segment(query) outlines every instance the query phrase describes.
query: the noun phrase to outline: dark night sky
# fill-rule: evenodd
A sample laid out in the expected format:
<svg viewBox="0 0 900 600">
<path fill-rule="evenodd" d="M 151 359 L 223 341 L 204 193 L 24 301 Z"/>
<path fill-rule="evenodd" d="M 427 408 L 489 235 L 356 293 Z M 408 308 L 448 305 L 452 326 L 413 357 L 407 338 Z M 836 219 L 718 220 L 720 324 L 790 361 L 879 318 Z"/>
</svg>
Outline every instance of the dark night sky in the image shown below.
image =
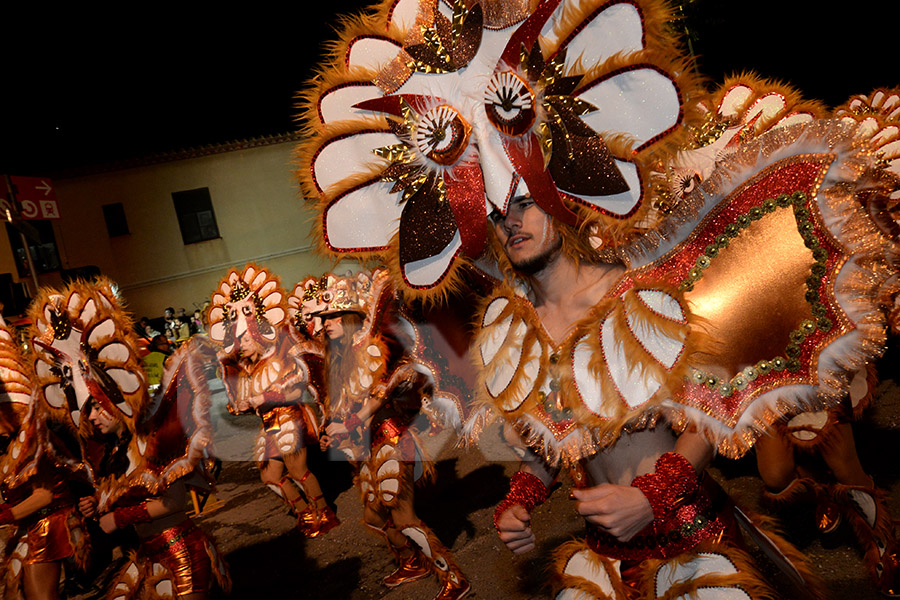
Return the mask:
<svg viewBox="0 0 900 600">
<path fill-rule="evenodd" d="M 293 130 L 293 95 L 310 75 L 310 67 L 320 56 L 322 40 L 331 37 L 337 14 L 354 11 L 360 0 L 329 0 L 330 14 L 304 12 L 318 1 L 269 10 L 244 6 L 242 13 L 186 11 L 122 14 L 17 15 L 4 25 L 5 37 L 0 37 L 0 62 L 5 80 L 0 102 L 0 173 L 47 175 L 60 169 L 174 149 Z M 702 73 L 714 80 L 745 69 L 794 84 L 808 96 L 835 106 L 854 93 L 866 93 L 876 86 L 900 86 L 897 54 L 893 49 L 900 10 L 893 0 L 859 0 L 839 9 L 823 9 L 832 3 L 804 0 L 695 0 L 687 9 Z"/>
</svg>

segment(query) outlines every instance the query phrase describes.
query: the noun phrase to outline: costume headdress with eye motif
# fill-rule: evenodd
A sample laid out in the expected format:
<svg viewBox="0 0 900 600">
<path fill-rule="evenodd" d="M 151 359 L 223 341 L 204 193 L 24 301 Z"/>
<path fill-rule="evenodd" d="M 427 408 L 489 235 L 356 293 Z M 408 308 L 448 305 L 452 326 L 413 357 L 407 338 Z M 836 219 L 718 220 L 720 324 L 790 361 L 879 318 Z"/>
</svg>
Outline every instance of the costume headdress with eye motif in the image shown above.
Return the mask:
<svg viewBox="0 0 900 600">
<path fill-rule="evenodd" d="M 319 299 L 320 293 L 324 291 L 327 285 L 327 274 L 320 277 L 309 276 L 295 285 L 287 301 L 289 318 L 295 330 L 303 330 L 310 336 L 317 336 L 322 330 L 322 321 L 320 314 L 327 306 Z"/>
<path fill-rule="evenodd" d="M 663 3 L 655 0 L 547 0 L 537 3 L 520 0 L 388 0 L 375 13 L 348 21 L 330 61 L 322 67 L 305 99 L 303 118 L 307 135 L 299 150 L 299 176 L 305 197 L 315 202 L 321 217 L 320 238 L 326 251 L 386 261 L 397 286 L 408 295 L 439 295 L 460 284 L 458 267 L 485 255 L 489 236 L 486 216 L 494 210 L 505 211 L 511 198 L 527 193 L 560 223 L 587 227 L 602 240 L 603 250 L 622 244 L 647 227 L 649 183 L 645 168 L 664 157 L 684 118 L 682 103 L 695 87 L 666 23 L 671 17 Z"/>
<path fill-rule="evenodd" d="M 284 292 L 277 277 L 264 268 L 249 263 L 241 272 L 233 268 L 223 279 L 212 296 L 209 312 L 209 338 L 223 347 L 226 353 L 232 353 L 237 349 L 236 341 L 246 332 L 255 338 L 258 343 L 265 344 L 274 342 L 277 336 L 276 330 L 286 323 L 288 315 Z"/>
<path fill-rule="evenodd" d="M 52 419 L 65 423 L 73 430 L 79 430 L 85 414 L 87 401 L 92 397 L 108 412 L 124 422 L 130 431 L 134 431 L 136 419 L 149 401 L 145 376 L 138 356 L 136 339 L 132 331 L 131 321 L 119 303 L 108 280 L 102 280 L 96 283 L 75 282 L 62 291 L 43 289 L 31 307 L 35 381 L 39 401 L 43 402 Z"/>
<path fill-rule="evenodd" d="M 348 312 L 355 312 L 365 316 L 369 311 L 368 307 L 372 281 L 369 273 L 361 272 L 355 276 L 349 274 L 344 276 L 326 274 L 322 279 L 325 285 L 320 285 L 317 293 L 318 305 L 322 307 L 318 314 L 321 318 Z"/>
<path fill-rule="evenodd" d="M 138 359 L 137 342 L 130 320 L 116 296 L 111 281 L 103 279 L 92 283 L 78 281 L 61 290 L 43 289 L 31 308 L 36 398 L 50 418 L 64 423 L 78 434 L 80 457 L 79 466 L 85 467 L 96 489 L 100 510 L 107 511 L 123 496 L 143 497 L 155 495 L 172 482 L 193 472 L 208 456 L 207 450 L 212 438 L 209 416 L 210 397 L 204 369 L 215 357 L 214 349 L 200 338 L 191 338 L 168 359 L 159 394 L 151 403 L 145 374 Z M 103 459 L 104 451 L 87 419 L 91 399 L 127 427 L 118 437 L 127 445 L 121 467 L 111 468 Z"/>
</svg>

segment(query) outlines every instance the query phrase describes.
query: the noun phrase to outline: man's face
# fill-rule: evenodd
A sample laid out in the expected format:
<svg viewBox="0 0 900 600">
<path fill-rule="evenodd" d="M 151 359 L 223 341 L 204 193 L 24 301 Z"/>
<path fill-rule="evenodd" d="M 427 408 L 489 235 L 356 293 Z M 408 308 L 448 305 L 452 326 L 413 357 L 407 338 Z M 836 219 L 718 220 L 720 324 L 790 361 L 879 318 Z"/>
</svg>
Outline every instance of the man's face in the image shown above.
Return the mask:
<svg viewBox="0 0 900 600">
<path fill-rule="evenodd" d="M 492 218 L 495 231 L 507 257 L 516 269 L 527 274 L 533 274 L 543 269 L 557 256 L 561 246 L 561 237 L 553 226 L 551 219 L 534 201 L 531 197 L 523 196 L 512 200 L 505 216 L 498 212 Z"/>
<path fill-rule="evenodd" d="M 341 317 L 339 316 L 335 316 L 324 319 L 324 330 L 327 337 L 331 340 L 336 340 L 342 337 L 344 333 Z"/>
</svg>

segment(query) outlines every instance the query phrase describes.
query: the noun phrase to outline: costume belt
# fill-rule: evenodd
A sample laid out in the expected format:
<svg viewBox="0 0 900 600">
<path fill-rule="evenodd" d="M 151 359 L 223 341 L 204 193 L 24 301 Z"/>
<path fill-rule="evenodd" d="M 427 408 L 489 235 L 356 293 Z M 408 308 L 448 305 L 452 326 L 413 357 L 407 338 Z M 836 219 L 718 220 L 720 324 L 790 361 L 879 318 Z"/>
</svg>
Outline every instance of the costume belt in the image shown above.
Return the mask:
<svg viewBox="0 0 900 600">
<path fill-rule="evenodd" d="M 74 504 L 70 497 L 59 498 L 54 496 L 50 504 L 38 510 L 22 519 L 22 524 L 29 527 L 59 511 L 66 509 L 74 508 Z"/>
<path fill-rule="evenodd" d="M 176 525 L 163 531 L 155 536 L 143 540 L 142 545 L 147 555 L 152 558 L 164 555 L 169 552 L 176 551 L 187 548 L 194 532 L 199 532 L 198 528 L 191 520 L 187 519 Z"/>
<path fill-rule="evenodd" d="M 668 559 L 683 553 L 705 540 L 721 534 L 725 530 L 728 521 L 727 510 L 731 502 L 720 488 L 705 477 L 694 497 L 681 499 L 663 519 L 656 519 L 638 534 L 626 542 L 620 541 L 592 524 L 588 524 L 587 545 L 602 556 L 620 560 Z"/>
</svg>

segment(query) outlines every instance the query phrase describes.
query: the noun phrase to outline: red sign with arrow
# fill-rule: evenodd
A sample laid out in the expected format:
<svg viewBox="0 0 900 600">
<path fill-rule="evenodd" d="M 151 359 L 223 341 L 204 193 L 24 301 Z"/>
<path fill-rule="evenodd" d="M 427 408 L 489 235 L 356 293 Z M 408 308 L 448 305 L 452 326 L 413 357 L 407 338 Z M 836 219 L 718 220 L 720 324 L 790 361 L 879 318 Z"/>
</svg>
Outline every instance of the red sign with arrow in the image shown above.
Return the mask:
<svg viewBox="0 0 900 600">
<path fill-rule="evenodd" d="M 34 177 L 10 176 L 11 181 L 16 187 L 16 199 L 21 207 L 20 214 L 21 219 L 56 219 L 60 218 L 55 190 L 51 179 L 44 177 Z"/>
</svg>

